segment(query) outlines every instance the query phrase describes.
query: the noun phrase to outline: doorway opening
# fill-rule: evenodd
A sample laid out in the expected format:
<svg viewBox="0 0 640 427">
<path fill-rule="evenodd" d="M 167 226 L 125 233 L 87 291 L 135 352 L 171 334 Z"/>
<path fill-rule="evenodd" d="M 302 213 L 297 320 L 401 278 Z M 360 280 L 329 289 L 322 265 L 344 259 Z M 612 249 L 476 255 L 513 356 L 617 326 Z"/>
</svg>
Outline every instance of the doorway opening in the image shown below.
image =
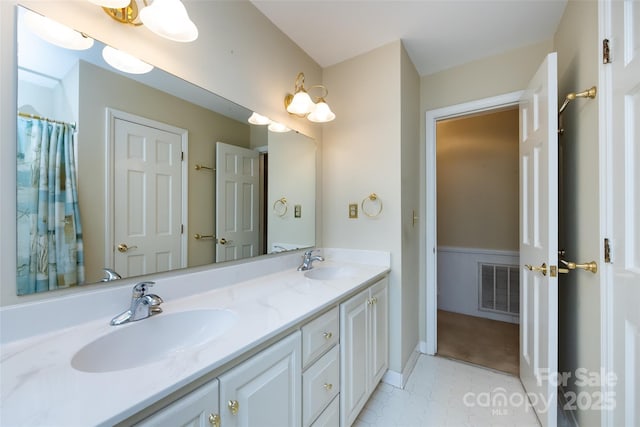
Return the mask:
<svg viewBox="0 0 640 427">
<path fill-rule="evenodd" d="M 517 107 L 522 91 L 429 111 L 426 115 L 427 198 L 426 320 L 426 353 L 456 358 L 480 365 L 487 365 L 486 360 L 501 361 L 488 367 L 517 375 L 519 352 L 518 202 L 518 116 Z M 515 134 L 511 153 L 501 151 L 490 132 L 484 136 L 478 137 L 479 130 L 504 127 L 495 124 L 507 120 Z M 453 143 L 446 144 L 447 131 L 459 132 Z M 506 158 L 512 157 L 505 173 L 504 166 L 495 166 Z M 437 149 L 441 149 L 443 156 L 438 156 Z M 454 186 L 444 189 L 440 184 Z M 499 117 L 511 114 L 511 118 Z"/>
<path fill-rule="evenodd" d="M 465 361 L 516 375 L 519 370 L 519 263 L 518 252 L 519 240 L 518 159 L 519 109 L 513 106 L 436 121 L 436 150 L 438 301 L 438 355 Z"/>
</svg>

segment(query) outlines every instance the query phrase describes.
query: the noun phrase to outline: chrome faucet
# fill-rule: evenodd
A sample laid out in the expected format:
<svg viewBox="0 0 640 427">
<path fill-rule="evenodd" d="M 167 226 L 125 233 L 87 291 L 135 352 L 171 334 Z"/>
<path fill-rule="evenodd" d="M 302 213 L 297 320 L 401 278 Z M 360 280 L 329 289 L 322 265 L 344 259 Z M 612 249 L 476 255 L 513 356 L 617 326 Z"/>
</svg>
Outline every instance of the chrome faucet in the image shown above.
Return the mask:
<svg viewBox="0 0 640 427">
<path fill-rule="evenodd" d="M 122 279 L 121 275 L 109 268 L 103 268 L 105 275 L 106 276 L 100 280 L 103 282 L 107 282 L 115 280 Z"/>
<path fill-rule="evenodd" d="M 134 321 L 140 320 L 162 312 L 162 308 L 160 306 L 163 302 L 162 298 L 154 294 L 147 294 L 147 289 L 155 284 L 155 282 L 140 282 L 135 285 L 133 289 L 130 308 L 112 319 L 110 324 L 115 326 Z"/>
<path fill-rule="evenodd" d="M 309 270 L 313 268 L 313 262 L 316 261 L 324 261 L 324 258 L 321 256 L 313 256 L 313 254 L 314 250 L 308 250 L 304 252 L 302 259 L 303 259 L 302 264 L 296 269 L 299 271 L 305 271 Z"/>
</svg>

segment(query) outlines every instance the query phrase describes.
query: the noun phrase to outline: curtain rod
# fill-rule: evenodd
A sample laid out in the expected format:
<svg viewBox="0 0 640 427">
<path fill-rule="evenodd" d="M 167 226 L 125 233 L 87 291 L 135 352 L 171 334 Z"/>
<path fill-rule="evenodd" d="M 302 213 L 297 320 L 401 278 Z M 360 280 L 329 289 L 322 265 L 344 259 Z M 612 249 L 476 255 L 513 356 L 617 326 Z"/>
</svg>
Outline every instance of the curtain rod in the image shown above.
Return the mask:
<svg viewBox="0 0 640 427">
<path fill-rule="evenodd" d="M 75 129 L 76 128 L 76 124 L 75 122 L 69 123 L 57 120 L 39 116 L 34 114 L 30 114 L 21 112 L 18 112 L 18 115 L 25 118 L 29 118 L 39 120 L 51 122 L 59 124 L 67 124 L 71 126 Z"/>
</svg>

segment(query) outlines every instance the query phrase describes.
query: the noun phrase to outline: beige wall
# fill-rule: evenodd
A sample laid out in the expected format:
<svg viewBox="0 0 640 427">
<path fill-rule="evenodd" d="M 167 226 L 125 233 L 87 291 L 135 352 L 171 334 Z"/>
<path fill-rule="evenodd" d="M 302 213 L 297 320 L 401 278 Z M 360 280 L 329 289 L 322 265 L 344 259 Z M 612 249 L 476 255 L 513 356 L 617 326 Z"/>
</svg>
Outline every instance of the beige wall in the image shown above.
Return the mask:
<svg viewBox="0 0 640 427">
<path fill-rule="evenodd" d="M 567 260 L 585 262 L 599 258 L 601 243 L 599 239 L 599 216 L 600 200 L 599 181 L 598 100 L 577 99 L 570 104 L 563 115 L 565 134 L 559 137 L 559 146 L 564 160 L 560 166 L 561 182 L 559 247 L 566 249 Z M 582 391 L 590 394 L 600 391 L 598 387 L 579 387 L 574 384 L 576 368 L 585 368 L 592 372 L 600 372 L 600 283 L 599 276 L 580 271 L 559 276 L 559 371 L 573 373 L 568 389 L 579 395 Z M 582 91 L 598 83 L 599 52 L 597 2 L 585 1 L 569 1 L 554 40 L 558 56 L 559 102 L 570 92 Z M 600 425 L 600 410 L 579 410 L 576 414 L 577 422 L 584 427 Z"/>
<path fill-rule="evenodd" d="M 104 265 L 105 215 L 107 208 L 105 204 L 106 148 L 104 135 L 106 131 L 105 108 L 111 108 L 187 130 L 189 141 L 187 154 L 188 160 L 188 218 L 187 222 L 189 235 L 196 233 L 213 234 L 215 230 L 215 198 L 214 175 L 208 170 L 195 171 L 195 163 L 215 167 L 215 142 L 219 141 L 248 148 L 250 138 L 249 125 L 226 117 L 88 63 L 80 62 L 80 110 L 78 140 L 78 171 L 80 210 L 82 216 L 85 253 L 86 278 L 88 282 L 97 282 L 103 275 L 101 270 Z M 188 238 L 188 267 L 211 263 L 215 258 L 215 246 L 212 240 L 199 241 Z"/>
<path fill-rule="evenodd" d="M 420 123 L 420 78 L 404 47 L 401 52 L 401 148 L 401 198 L 402 278 L 402 327 L 401 368 L 405 370 L 405 364 L 415 349 L 419 339 L 419 327 L 417 323 L 419 318 L 419 276 L 420 254 L 419 248 L 420 236 L 419 217 L 420 213 L 419 196 L 420 183 L 419 179 L 420 173 L 419 153 L 421 144 L 419 127 Z"/>
<path fill-rule="evenodd" d="M 322 82 L 322 69 L 256 9 L 249 1 L 207 1 L 185 0 L 185 5 L 200 31 L 199 39 L 192 43 L 178 43 L 160 38 L 143 27 L 126 26 L 109 19 L 98 6 L 86 1 L 68 0 L 22 0 L 18 2 L 118 48 L 137 53 L 140 58 L 219 95 L 285 124 L 321 142 L 322 126 L 288 115 L 283 107 L 283 96 L 292 90 L 297 72 L 304 71 L 308 83 Z M 4 155 L 0 157 L 0 186 L 3 190 L 3 201 L 0 205 L 0 293 L 2 306 L 52 297 L 60 293 L 78 291 L 74 289 L 17 298 L 15 294 L 15 200 L 15 167 L 15 115 L 16 89 L 14 36 L 15 32 L 15 0 L 0 1 L 0 138 Z"/>
<path fill-rule="evenodd" d="M 407 174 L 417 175 L 414 153 L 417 149 L 417 96 L 410 96 L 418 92 L 418 75 L 409 67 L 402 44 L 398 41 L 326 69 L 324 73 L 324 82 L 331 91 L 331 105 L 338 118 L 324 127 L 322 156 L 323 160 L 323 207 L 322 214 L 324 246 L 391 251 L 390 304 L 390 370 L 401 372 L 411 351 L 417 344 L 417 309 L 414 301 L 406 301 L 417 295 L 415 276 L 403 270 L 404 249 L 412 250 L 418 230 L 407 225 L 412 219 L 403 213 L 417 204 L 416 183 L 404 186 L 403 169 L 406 163 Z M 379 217 L 369 218 L 361 212 L 358 219 L 348 219 L 348 203 L 359 204 L 371 193 L 376 193 L 385 207 Z M 413 199 L 404 204 L 405 197 Z M 405 83 L 402 76 L 410 77 Z"/>
<path fill-rule="evenodd" d="M 437 165 L 437 227 L 438 245 L 466 248 L 478 248 L 515 251 L 519 251 L 519 220 L 518 191 L 519 169 L 518 155 L 519 115 L 517 108 L 513 109 L 438 122 L 436 127 L 437 143 L 436 151 Z"/>
</svg>

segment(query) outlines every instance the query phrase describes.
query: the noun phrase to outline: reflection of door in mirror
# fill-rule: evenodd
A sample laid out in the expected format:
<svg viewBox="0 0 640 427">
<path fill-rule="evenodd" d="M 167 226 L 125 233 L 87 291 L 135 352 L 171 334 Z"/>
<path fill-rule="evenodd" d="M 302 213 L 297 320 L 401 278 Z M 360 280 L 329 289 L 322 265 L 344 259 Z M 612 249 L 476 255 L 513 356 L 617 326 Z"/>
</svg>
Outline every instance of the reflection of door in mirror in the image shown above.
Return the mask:
<svg viewBox="0 0 640 427">
<path fill-rule="evenodd" d="M 182 190 L 183 163 L 182 158 L 182 138 L 180 134 L 162 128 L 168 128 L 159 123 L 154 127 L 115 117 L 114 124 L 114 157 L 113 180 L 114 184 L 113 199 L 113 253 L 115 270 L 123 277 L 137 276 L 186 267 L 186 256 L 182 233 L 182 212 L 185 200 Z"/>
<path fill-rule="evenodd" d="M 216 142 L 216 188 L 217 202 L 216 233 L 217 244 L 216 255 L 216 262 L 227 261 L 251 257 L 259 253 L 259 153 L 256 151 L 223 143 Z"/>
</svg>

